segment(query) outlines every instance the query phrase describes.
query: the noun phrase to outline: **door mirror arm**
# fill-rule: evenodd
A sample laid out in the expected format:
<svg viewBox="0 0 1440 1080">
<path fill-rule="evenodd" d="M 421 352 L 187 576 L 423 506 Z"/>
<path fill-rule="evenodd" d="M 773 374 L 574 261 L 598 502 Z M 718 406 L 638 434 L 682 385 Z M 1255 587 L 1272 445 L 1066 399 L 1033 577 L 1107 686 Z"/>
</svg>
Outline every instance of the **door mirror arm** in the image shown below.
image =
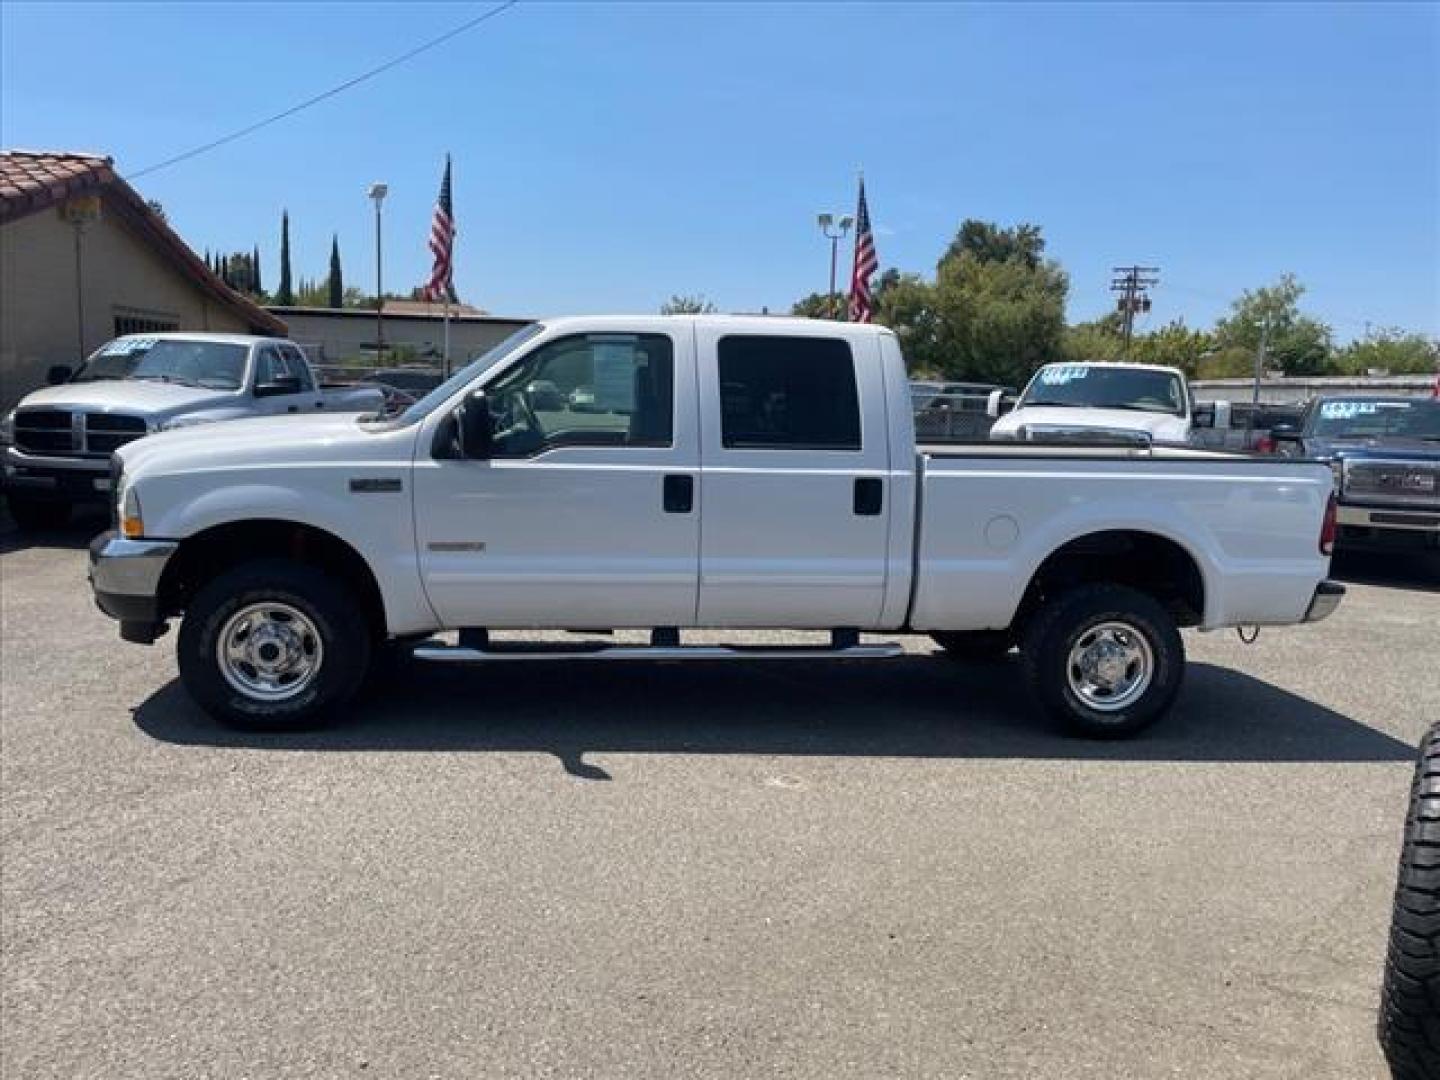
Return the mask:
<svg viewBox="0 0 1440 1080">
<path fill-rule="evenodd" d="M 488 460 L 493 454 L 493 421 L 486 393 L 482 390 L 470 394 L 457 412 L 459 444 L 463 457 L 472 460 Z"/>
</svg>

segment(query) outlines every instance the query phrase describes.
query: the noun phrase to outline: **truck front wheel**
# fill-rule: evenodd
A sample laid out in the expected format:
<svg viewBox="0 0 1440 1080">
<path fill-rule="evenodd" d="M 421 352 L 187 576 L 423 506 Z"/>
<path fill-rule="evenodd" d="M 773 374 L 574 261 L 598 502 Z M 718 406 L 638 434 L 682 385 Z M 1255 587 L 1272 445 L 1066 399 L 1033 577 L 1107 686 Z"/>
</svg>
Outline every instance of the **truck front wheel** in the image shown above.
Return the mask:
<svg viewBox="0 0 1440 1080">
<path fill-rule="evenodd" d="M 1396 1080 L 1434 1080 L 1440 1076 L 1440 725 L 1431 729 L 1421 746 L 1421 755 L 1415 771 L 1407 817 L 1382 988 L 1379 1022 L 1379 1039 Z"/>
<path fill-rule="evenodd" d="M 233 726 L 270 730 L 299 729 L 323 721 L 353 696 L 365 676 L 371 649 L 367 621 L 355 598 L 339 583 L 313 567 L 280 560 L 264 560 L 245 564 L 220 575 L 200 589 L 188 605 L 176 646 L 181 679 L 192 697 L 212 716 Z"/>
<path fill-rule="evenodd" d="M 1155 599 L 1135 589 L 1117 585 L 1093 584 L 1076 587 L 1049 601 L 1028 624 L 1021 645 L 1022 660 L 1030 686 L 1044 712 L 1068 732 L 1092 738 L 1123 738 L 1142 730 L 1165 713 L 1180 690 L 1185 664 L 1184 647 L 1174 620 Z"/>
</svg>

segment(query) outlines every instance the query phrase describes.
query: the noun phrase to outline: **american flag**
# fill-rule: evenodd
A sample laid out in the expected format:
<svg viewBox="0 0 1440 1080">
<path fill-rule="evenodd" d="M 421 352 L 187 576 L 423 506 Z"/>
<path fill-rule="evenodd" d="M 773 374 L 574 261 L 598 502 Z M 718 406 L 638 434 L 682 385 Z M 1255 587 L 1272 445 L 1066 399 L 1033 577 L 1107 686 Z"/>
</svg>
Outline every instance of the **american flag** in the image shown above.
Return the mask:
<svg viewBox="0 0 1440 1080">
<path fill-rule="evenodd" d="M 872 319 L 870 279 L 878 267 L 878 258 L 875 247 L 862 177 L 860 182 L 855 239 L 854 259 L 849 300 L 849 319 L 854 322 L 869 323 Z"/>
<path fill-rule="evenodd" d="M 453 284 L 453 250 L 455 234 L 451 189 L 451 167 L 450 158 L 447 154 L 444 174 L 433 216 L 428 245 L 435 259 L 430 279 L 424 289 L 424 298 L 429 301 L 454 300 L 455 296 Z"/>
</svg>

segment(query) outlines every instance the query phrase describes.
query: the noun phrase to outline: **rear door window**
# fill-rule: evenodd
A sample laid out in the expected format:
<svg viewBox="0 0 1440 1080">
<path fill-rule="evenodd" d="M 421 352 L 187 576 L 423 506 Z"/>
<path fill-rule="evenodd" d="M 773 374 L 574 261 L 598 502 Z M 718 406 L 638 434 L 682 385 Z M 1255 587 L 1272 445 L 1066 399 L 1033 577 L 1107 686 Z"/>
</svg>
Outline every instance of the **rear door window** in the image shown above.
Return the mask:
<svg viewBox="0 0 1440 1080">
<path fill-rule="evenodd" d="M 860 451 L 862 447 L 861 419 L 854 361 L 848 342 L 840 339 L 787 336 L 731 335 L 719 339 L 717 353 L 721 400 L 722 445 L 726 448 Z"/>
</svg>

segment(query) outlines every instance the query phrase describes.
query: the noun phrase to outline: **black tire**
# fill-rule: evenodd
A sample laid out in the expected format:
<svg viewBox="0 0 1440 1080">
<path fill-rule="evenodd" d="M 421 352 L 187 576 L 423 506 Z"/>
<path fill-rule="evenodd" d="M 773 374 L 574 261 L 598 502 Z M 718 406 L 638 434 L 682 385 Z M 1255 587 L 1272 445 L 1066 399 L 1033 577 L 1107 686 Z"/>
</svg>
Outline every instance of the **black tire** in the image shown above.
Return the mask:
<svg viewBox="0 0 1440 1080">
<path fill-rule="evenodd" d="M 983 630 L 964 632 L 937 632 L 929 635 L 950 657 L 964 661 L 982 662 L 999 660 L 1015 646 L 1015 636 L 1010 630 Z"/>
<path fill-rule="evenodd" d="M 1021 642 L 1022 661 L 1030 688 L 1044 714 L 1068 733 L 1094 738 L 1123 738 L 1139 732 L 1160 718 L 1168 710 L 1182 686 L 1185 664 L 1184 646 L 1173 618 L 1155 599 L 1135 589 L 1117 585 L 1095 584 L 1078 586 L 1049 601 L 1028 623 Z M 1133 700 L 1117 698 L 1096 708 L 1085 700 L 1072 685 L 1070 662 L 1072 650 L 1087 633 L 1106 623 L 1117 623 L 1128 629 L 1123 636 L 1138 634 L 1144 641 L 1136 646 L 1148 649 L 1149 681 Z"/>
<path fill-rule="evenodd" d="M 1381 995 L 1378 1035 L 1395 1080 L 1440 1080 L 1440 724 L 1423 739 L 1413 781 L 1404 835 Z"/>
<path fill-rule="evenodd" d="M 329 720 L 355 693 L 366 677 L 371 651 L 370 630 L 363 611 L 347 588 L 313 567 L 276 559 L 247 563 L 221 574 L 202 588 L 188 605 L 177 640 L 177 657 L 182 682 L 199 705 L 218 720 L 229 725 L 256 730 L 299 730 Z M 267 700 L 245 693 L 227 679 L 218 655 L 219 639 L 231 617 L 252 604 L 267 603 L 283 604 L 300 612 L 310 622 L 319 638 L 320 660 L 311 680 L 293 695 L 282 700 Z"/>
<path fill-rule="evenodd" d="M 21 532 L 53 531 L 64 528 L 70 522 L 71 510 L 70 504 L 60 501 L 42 500 L 7 494 L 7 501 L 10 514 Z"/>
</svg>

